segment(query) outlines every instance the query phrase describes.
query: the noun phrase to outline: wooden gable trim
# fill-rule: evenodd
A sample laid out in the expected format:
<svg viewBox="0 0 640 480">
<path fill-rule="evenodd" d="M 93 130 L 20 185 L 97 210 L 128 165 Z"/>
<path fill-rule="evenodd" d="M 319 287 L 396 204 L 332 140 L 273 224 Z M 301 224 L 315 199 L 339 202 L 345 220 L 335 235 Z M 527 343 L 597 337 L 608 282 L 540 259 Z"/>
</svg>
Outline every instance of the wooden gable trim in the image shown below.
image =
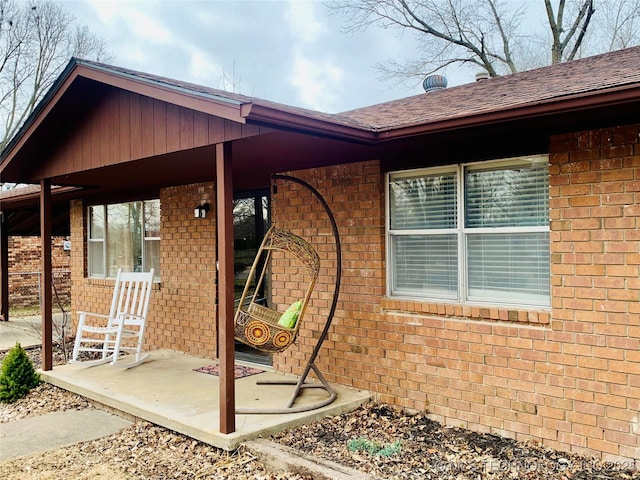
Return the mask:
<svg viewBox="0 0 640 480">
<path fill-rule="evenodd" d="M 137 76 L 110 70 L 96 66 L 79 64 L 77 75 L 89 79 L 179 106 L 240 123 L 246 123 L 246 117 L 250 112 L 252 103 L 239 101 L 201 93 L 193 94 L 186 89 L 157 82 Z"/>
<path fill-rule="evenodd" d="M 30 169 L 28 181 L 33 182 L 43 178 L 52 178 L 141 159 L 264 134 L 270 130 L 264 127 L 243 124 L 125 90 L 111 89 L 106 95 L 85 118 L 79 119 L 78 124 L 69 130 L 69 135 L 59 140 L 44 162 Z"/>
<path fill-rule="evenodd" d="M 77 60 L 72 60 L 60 76 L 57 82 L 41 102 L 23 128 L 9 145 L 0 159 L 0 177 L 7 166 L 26 144 L 76 80 L 80 78 L 85 78 L 165 102 L 241 124 L 245 124 L 251 109 L 251 104 L 223 98 L 201 94 L 191 94 L 185 89 L 173 88 L 136 77 L 110 71 L 93 66 L 83 65 Z"/>
<path fill-rule="evenodd" d="M 291 131 L 306 133 L 311 133 L 361 143 L 372 143 L 376 137 L 375 133 L 365 128 L 350 126 L 338 123 L 325 119 L 321 119 L 283 111 L 257 104 L 253 104 L 248 115 L 248 119 L 259 124 L 281 127 Z"/>
</svg>

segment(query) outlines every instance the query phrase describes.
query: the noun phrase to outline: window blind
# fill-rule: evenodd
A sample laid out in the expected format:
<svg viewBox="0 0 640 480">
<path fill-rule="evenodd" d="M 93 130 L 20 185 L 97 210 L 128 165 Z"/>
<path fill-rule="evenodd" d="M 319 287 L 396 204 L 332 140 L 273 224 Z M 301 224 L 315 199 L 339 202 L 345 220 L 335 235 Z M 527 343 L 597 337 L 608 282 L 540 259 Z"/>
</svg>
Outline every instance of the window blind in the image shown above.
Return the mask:
<svg viewBox="0 0 640 480">
<path fill-rule="evenodd" d="M 505 227 L 539 226 L 548 225 L 549 221 L 548 204 L 548 166 L 542 165 L 504 168 L 497 170 L 466 170 L 465 175 L 465 225 L 470 228 Z"/>
<path fill-rule="evenodd" d="M 393 290 L 399 293 L 408 293 L 437 294 L 446 298 L 457 298 L 458 279 L 458 251 L 456 234 L 422 235 L 402 235 L 393 237 L 392 246 L 394 262 L 394 268 L 393 277 L 394 281 Z"/>
<path fill-rule="evenodd" d="M 390 174 L 389 179 L 389 228 L 390 294 L 394 294 L 486 303 L 548 306 L 550 299 L 549 205 L 548 160 L 544 155 L 525 159 L 454 167 L 425 170 L 419 174 Z M 460 183 L 463 195 L 457 191 Z"/>
<path fill-rule="evenodd" d="M 549 236 L 548 232 L 529 232 L 529 233 L 467 234 L 468 282 L 468 299 L 489 300 L 499 302 L 547 303 L 550 291 Z"/>
<path fill-rule="evenodd" d="M 390 183 L 391 219 L 391 229 L 398 230 L 446 229 L 455 228 L 457 223 L 457 210 L 456 206 L 457 192 L 457 176 L 455 171 L 447 174 L 408 178 L 399 178 Z"/>
</svg>

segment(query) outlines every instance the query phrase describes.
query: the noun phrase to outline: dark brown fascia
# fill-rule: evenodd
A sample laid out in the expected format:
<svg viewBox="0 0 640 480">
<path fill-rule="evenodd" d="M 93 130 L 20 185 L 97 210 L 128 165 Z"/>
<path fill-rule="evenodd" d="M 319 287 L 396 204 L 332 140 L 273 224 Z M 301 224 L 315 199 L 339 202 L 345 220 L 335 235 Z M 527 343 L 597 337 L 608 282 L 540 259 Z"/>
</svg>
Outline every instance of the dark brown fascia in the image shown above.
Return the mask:
<svg viewBox="0 0 640 480">
<path fill-rule="evenodd" d="M 560 99 L 557 97 L 512 108 L 503 109 L 441 121 L 385 130 L 381 128 L 376 135 L 377 140 L 381 142 L 426 134 L 446 132 L 472 127 L 540 117 L 546 117 L 556 114 L 583 111 L 589 109 L 635 102 L 640 102 L 640 85 L 636 83 L 608 90 L 606 92 L 596 91 L 571 95 Z"/>
<path fill-rule="evenodd" d="M 112 70 L 94 65 L 88 65 L 80 63 L 78 67 L 77 76 L 83 77 L 128 91 L 208 114 L 245 124 L 245 118 L 250 107 L 249 103 L 207 94 L 203 92 L 193 92 L 188 89 L 176 85 L 174 86 L 131 74 Z"/>
<path fill-rule="evenodd" d="M 31 120 L 29 117 L 27 120 L 25 131 L 19 131 L 14 141 L 9 142 L 11 150 L 0 152 L 4 154 L 0 163 L 0 177 L 4 169 L 11 161 L 15 152 L 19 151 L 37 129 L 67 90 L 78 74 L 75 70 L 68 75 L 57 89 L 51 98 L 47 102 L 42 109 L 37 112 L 37 116 Z"/>
<path fill-rule="evenodd" d="M 370 130 L 364 128 L 354 127 L 318 118 L 315 118 L 272 108 L 253 103 L 251 104 L 246 118 L 253 123 L 261 124 L 272 127 L 278 127 L 297 132 L 316 134 L 322 136 L 327 136 L 332 138 L 368 144 L 375 143 L 376 138 L 376 134 Z"/>
</svg>

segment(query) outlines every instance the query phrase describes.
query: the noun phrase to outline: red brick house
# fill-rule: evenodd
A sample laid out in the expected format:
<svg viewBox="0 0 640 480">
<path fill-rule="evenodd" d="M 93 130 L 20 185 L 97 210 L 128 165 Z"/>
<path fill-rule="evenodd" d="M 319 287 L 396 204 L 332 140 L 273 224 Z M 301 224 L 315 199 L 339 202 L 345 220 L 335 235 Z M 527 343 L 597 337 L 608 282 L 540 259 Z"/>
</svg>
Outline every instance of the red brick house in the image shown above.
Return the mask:
<svg viewBox="0 0 640 480">
<path fill-rule="evenodd" d="M 1 180 L 40 183 L 43 218 L 58 196 L 49 194 L 49 185 L 76 187 L 64 192 L 70 204 L 72 311 L 107 305 L 115 267 L 158 269 L 146 345 L 215 357 L 229 355 L 228 319 L 233 278 L 232 244 L 236 249 L 236 274 L 242 270 L 267 222 L 273 222 L 311 240 L 328 266 L 334 260 L 329 226 L 319 205 L 295 184 L 278 183 L 277 194 L 270 191 L 272 173 L 286 172 L 313 185 L 324 196 L 336 216 L 343 243 L 343 286 L 333 327 L 318 360 L 329 381 L 369 390 L 381 401 L 430 412 L 439 421 L 476 430 L 543 442 L 552 447 L 615 459 L 640 460 L 640 48 L 636 47 L 582 60 L 424 94 L 335 115 L 324 114 L 82 60 L 73 60 L 33 116 L 1 155 Z M 323 270 L 297 345 L 271 360 L 280 371 L 298 373 L 312 349 L 331 295 L 332 275 L 329 267 Z M 291 302 L 291 274 L 281 259 L 272 266 L 271 301 L 280 308 Z M 205 218 L 194 218 L 194 207 L 212 205 Z"/>
</svg>

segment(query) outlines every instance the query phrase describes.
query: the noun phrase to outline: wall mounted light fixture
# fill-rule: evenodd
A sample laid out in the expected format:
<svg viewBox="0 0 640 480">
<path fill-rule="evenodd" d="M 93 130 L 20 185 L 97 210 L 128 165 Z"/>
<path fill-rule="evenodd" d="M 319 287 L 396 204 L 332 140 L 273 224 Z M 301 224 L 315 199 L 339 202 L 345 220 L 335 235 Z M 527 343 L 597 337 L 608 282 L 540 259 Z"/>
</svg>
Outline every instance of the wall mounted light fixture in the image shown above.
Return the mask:
<svg viewBox="0 0 640 480">
<path fill-rule="evenodd" d="M 194 210 L 194 217 L 197 218 L 206 218 L 207 211 L 208 213 L 210 208 L 210 207 L 209 203 L 204 203 L 204 204 L 197 206 Z"/>
</svg>

